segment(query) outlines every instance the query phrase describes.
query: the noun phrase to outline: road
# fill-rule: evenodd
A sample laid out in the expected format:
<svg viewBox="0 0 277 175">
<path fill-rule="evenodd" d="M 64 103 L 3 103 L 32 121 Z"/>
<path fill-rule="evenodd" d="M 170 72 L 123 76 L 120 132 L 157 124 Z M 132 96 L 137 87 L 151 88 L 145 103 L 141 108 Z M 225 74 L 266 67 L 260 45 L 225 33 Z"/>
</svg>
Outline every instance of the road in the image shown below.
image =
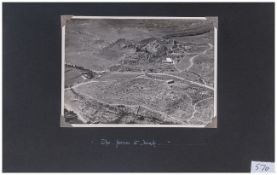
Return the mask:
<svg viewBox="0 0 277 175">
<path fill-rule="evenodd" d="M 80 83 L 70 87 L 64 89 L 67 90 L 77 88 L 77 87 L 85 85 L 92 83 L 106 82 L 112 82 L 110 81 L 99 81 L 91 80 L 89 81 Z"/>
<path fill-rule="evenodd" d="M 214 46 L 210 43 L 208 43 L 209 46 L 210 47 L 199 54 L 196 55 L 190 58 L 190 65 L 186 68 L 187 72 L 194 64 L 194 59 L 199 56 L 202 55 L 206 54 L 209 49 L 210 51 L 213 47 Z"/>
<path fill-rule="evenodd" d="M 189 82 L 192 84 L 194 84 L 202 87 L 207 88 L 211 90 L 214 90 L 214 88 L 205 84 L 200 83 L 185 79 L 181 77 L 165 73 L 148 73 L 146 74 L 153 75 L 163 75 L 173 77 L 177 79 Z"/>
<path fill-rule="evenodd" d="M 214 97 L 208 97 L 210 98 L 206 98 L 202 100 L 201 100 L 194 104 L 193 109 L 194 107 L 194 110 L 191 117 L 188 119 L 188 122 L 192 119 L 197 111 L 196 108 L 197 104 L 198 104 L 203 101 L 213 98 Z"/>
</svg>

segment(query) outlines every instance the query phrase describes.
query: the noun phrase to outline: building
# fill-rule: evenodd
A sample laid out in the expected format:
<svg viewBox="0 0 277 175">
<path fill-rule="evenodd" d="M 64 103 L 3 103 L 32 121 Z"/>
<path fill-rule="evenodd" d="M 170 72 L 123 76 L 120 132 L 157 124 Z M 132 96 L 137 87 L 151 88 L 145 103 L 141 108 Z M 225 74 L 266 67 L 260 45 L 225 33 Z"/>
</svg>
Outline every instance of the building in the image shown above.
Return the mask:
<svg viewBox="0 0 277 175">
<path fill-rule="evenodd" d="M 174 80 L 167 80 L 166 82 L 169 84 L 173 84 L 174 82 Z"/>
<path fill-rule="evenodd" d="M 172 58 L 167 57 L 165 60 L 162 60 L 162 63 L 165 63 L 174 64 L 174 62 Z"/>
</svg>

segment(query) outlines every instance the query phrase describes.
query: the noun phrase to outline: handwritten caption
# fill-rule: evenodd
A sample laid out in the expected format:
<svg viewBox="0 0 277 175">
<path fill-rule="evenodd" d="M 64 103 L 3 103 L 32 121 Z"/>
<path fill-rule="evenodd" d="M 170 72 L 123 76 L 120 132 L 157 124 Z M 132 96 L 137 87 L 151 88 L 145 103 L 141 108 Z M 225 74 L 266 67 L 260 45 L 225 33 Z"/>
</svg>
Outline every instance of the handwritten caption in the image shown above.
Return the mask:
<svg viewBox="0 0 277 175">
<path fill-rule="evenodd" d="M 162 145 L 158 143 L 157 142 L 157 141 L 153 139 L 149 140 L 145 139 L 136 139 L 132 140 L 126 139 L 100 139 L 98 140 L 91 140 L 91 144 L 96 145 L 107 146 L 105 147 L 114 146 L 116 148 L 122 147 L 125 146 L 142 146 L 155 148 L 159 145 Z M 172 143 L 169 141 L 167 141 L 167 144 Z"/>
<path fill-rule="evenodd" d="M 274 168 L 274 163 L 272 162 L 266 162 L 256 161 L 252 161 L 251 164 L 251 172 L 254 173 L 273 173 L 275 171 Z"/>
</svg>

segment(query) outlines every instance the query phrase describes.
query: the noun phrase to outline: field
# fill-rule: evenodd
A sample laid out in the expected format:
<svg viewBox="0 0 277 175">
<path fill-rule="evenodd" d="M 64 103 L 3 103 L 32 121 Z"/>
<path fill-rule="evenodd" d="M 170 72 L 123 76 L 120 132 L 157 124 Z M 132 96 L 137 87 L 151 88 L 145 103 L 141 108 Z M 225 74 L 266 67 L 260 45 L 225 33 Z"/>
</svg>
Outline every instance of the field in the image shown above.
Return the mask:
<svg viewBox="0 0 277 175">
<path fill-rule="evenodd" d="M 73 19 L 68 21 L 66 27 L 65 64 L 64 115 L 66 124 L 87 124 L 91 126 L 122 124 L 134 125 L 135 124 L 157 126 L 208 126 L 213 126 L 214 118 L 214 24 L 211 20 L 176 20 L 138 19 L 134 20 L 118 19 L 91 19 L 81 20 Z"/>
</svg>

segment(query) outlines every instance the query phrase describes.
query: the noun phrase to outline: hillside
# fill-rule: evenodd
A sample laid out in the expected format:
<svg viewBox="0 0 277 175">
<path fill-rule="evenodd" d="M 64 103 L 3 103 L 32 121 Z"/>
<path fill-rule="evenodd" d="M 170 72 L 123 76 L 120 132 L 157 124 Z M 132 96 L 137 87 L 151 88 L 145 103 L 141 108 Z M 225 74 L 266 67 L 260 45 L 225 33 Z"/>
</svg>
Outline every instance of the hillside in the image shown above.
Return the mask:
<svg viewBox="0 0 277 175">
<path fill-rule="evenodd" d="M 66 66 L 65 78 L 66 82 L 65 97 L 65 106 L 68 111 L 73 111 L 81 122 L 92 124 L 123 124 L 186 125 L 208 125 L 213 118 L 214 92 L 214 61 L 213 28 L 210 23 L 187 21 L 180 25 L 176 21 L 165 22 L 158 20 L 152 23 L 146 20 L 128 22 L 124 21 L 116 23 L 112 20 L 105 20 L 96 22 L 91 20 L 85 21 L 81 20 L 77 25 L 70 24 L 72 28 L 67 29 L 70 36 L 67 40 L 66 51 Z M 103 34 L 108 29 L 111 33 Z M 111 28 L 100 28 L 107 25 Z M 108 37 L 112 32 L 112 37 Z"/>
</svg>

